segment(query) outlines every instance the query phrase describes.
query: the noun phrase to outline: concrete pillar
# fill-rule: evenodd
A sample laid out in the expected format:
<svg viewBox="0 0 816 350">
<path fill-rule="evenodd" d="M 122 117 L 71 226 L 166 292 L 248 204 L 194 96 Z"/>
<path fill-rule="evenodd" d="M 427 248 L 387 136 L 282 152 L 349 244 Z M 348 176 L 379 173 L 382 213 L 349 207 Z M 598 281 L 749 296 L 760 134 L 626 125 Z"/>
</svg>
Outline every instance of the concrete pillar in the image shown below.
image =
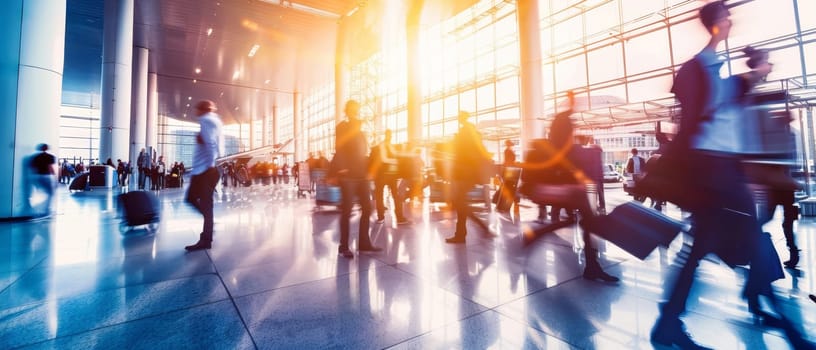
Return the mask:
<svg viewBox="0 0 816 350">
<path fill-rule="evenodd" d="M 136 47 L 134 50 L 132 83 L 130 127 L 130 139 L 129 155 L 122 161 L 130 161 L 134 169 L 138 169 L 135 163 L 141 150 L 146 147 L 147 106 L 148 100 L 148 48 Z M 136 183 L 135 178 L 138 176 L 129 176 L 128 181 L 130 188 L 134 188 Z"/>
<path fill-rule="evenodd" d="M 407 136 L 409 148 L 412 148 L 421 144 L 422 134 L 422 89 L 420 55 L 419 50 L 420 22 L 424 0 L 416 0 L 411 2 L 406 23 L 407 45 L 407 70 Z"/>
<path fill-rule="evenodd" d="M 337 32 L 335 56 L 335 124 L 339 124 L 344 119 L 344 107 L 347 97 L 345 82 L 347 73 L 344 66 L 345 64 L 345 48 L 346 42 L 345 38 L 347 29 L 349 25 L 348 20 L 344 19 L 339 21 L 337 28 Z"/>
<path fill-rule="evenodd" d="M 520 50 L 520 83 L 521 87 L 520 96 L 521 130 L 520 140 L 522 149 L 528 149 L 531 139 L 544 137 L 544 125 L 536 119 L 544 116 L 542 75 L 539 18 L 538 0 L 517 0 L 517 15 Z"/>
<path fill-rule="evenodd" d="M 131 65 L 133 46 L 133 26 L 134 4 L 133 0 L 105 0 L 104 9 L 103 51 L 102 68 L 101 113 L 99 147 L 99 162 L 104 162 L 108 159 L 126 158 L 128 154 L 128 149 L 131 89 Z"/>
<path fill-rule="evenodd" d="M 801 150 L 807 153 L 807 161 L 803 166 L 807 167 L 807 170 L 809 174 L 808 178 L 808 182 L 813 179 L 813 175 L 811 171 L 811 166 L 815 164 L 816 154 L 816 142 L 814 138 L 816 134 L 814 131 L 816 128 L 814 125 L 815 122 L 813 112 L 813 107 L 808 106 L 806 110 L 807 134 L 807 138 L 810 142 L 804 147 L 807 147 L 807 150 Z"/>
<path fill-rule="evenodd" d="M 260 146 L 266 146 L 270 145 L 269 134 L 270 112 L 271 106 L 269 93 L 264 95 L 264 100 L 262 114 L 262 141 L 261 139 L 262 145 Z"/>
<path fill-rule="evenodd" d="M 273 104 L 272 109 L 272 144 L 275 145 L 279 143 L 280 143 L 280 141 L 278 137 L 278 130 L 279 126 L 278 119 L 278 106 Z"/>
<path fill-rule="evenodd" d="M 252 92 L 249 98 L 248 104 L 250 109 L 246 112 L 249 119 L 249 149 L 253 150 L 257 147 L 255 140 L 255 125 L 257 105 L 257 92 Z"/>
<path fill-rule="evenodd" d="M 294 153 L 293 157 L 296 160 L 302 159 L 302 147 L 303 143 L 301 131 L 302 130 L 301 125 L 302 118 L 301 113 L 301 94 L 298 92 L 294 92 L 293 97 L 293 131 Z"/>
<path fill-rule="evenodd" d="M 49 145 L 49 153 L 59 156 L 59 131 L 64 52 L 66 13 L 66 0 L 6 0 L 0 13 L 0 64 L 0 145 L 0 162 L 6 169 L 0 172 L 0 218 L 26 217 L 33 214 L 30 207 L 29 157 L 35 153 L 38 144 L 45 143 Z"/>
<path fill-rule="evenodd" d="M 159 148 L 158 135 L 158 104 L 157 81 L 157 72 L 148 72 L 147 89 L 147 103 L 146 126 L 145 132 L 146 136 L 145 143 L 147 147 L 152 147 L 153 149 L 157 149 L 160 155 L 164 155 L 163 151 L 163 147 Z"/>
</svg>

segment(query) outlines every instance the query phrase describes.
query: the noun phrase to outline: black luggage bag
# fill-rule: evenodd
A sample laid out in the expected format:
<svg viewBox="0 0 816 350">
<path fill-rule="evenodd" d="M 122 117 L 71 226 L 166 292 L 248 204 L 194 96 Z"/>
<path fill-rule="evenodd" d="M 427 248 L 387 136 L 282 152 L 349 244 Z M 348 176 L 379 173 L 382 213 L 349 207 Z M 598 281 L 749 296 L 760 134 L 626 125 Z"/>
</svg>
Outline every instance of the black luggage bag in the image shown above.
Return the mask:
<svg viewBox="0 0 816 350">
<path fill-rule="evenodd" d="M 598 217 L 592 224 L 590 231 L 609 241 L 642 260 L 646 258 L 658 245 L 667 247 L 681 231 L 685 229 L 685 224 L 671 218 L 656 210 L 644 206 L 638 202 L 634 201 L 622 204 L 617 207 L 608 215 Z"/>
<path fill-rule="evenodd" d="M 153 231 L 157 228 L 160 220 L 160 205 L 157 196 L 151 192 L 147 191 L 132 191 L 119 195 L 119 200 L 122 210 L 122 216 L 123 220 L 120 229 L 131 228 L 141 225 L 148 225 L 148 230 Z"/>
<path fill-rule="evenodd" d="M 170 175 L 166 175 L 165 180 L 166 188 L 177 188 L 181 187 L 180 178 L 178 174 L 168 174 Z"/>
<path fill-rule="evenodd" d="M 85 172 L 79 174 L 73 178 L 70 182 L 69 187 L 69 191 L 84 191 L 89 189 L 89 172 Z"/>
<path fill-rule="evenodd" d="M 492 201 L 496 206 L 496 210 L 505 212 L 510 210 L 517 197 L 517 189 L 522 169 L 514 167 L 505 167 L 502 173 L 501 184 L 498 190 L 494 194 Z"/>
</svg>

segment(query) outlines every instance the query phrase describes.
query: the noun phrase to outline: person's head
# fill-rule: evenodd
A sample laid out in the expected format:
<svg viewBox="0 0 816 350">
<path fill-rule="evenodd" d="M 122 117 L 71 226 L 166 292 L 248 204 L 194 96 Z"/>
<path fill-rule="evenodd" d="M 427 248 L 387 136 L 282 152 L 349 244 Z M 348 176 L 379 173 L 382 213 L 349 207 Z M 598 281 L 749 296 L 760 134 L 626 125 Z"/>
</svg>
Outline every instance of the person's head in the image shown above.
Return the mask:
<svg viewBox="0 0 816 350">
<path fill-rule="evenodd" d="M 567 95 L 569 107 L 571 109 L 575 108 L 576 101 L 575 96 L 575 92 L 572 90 L 568 90 L 567 93 Z"/>
<path fill-rule="evenodd" d="M 730 13 L 728 9 L 722 1 L 718 0 L 718 1 L 711 2 L 701 7 L 699 14 L 700 20 L 711 35 L 713 41 L 718 42 L 725 40 L 729 35 L 731 27 Z"/>
<path fill-rule="evenodd" d="M 465 111 L 460 111 L 457 117 L 459 124 L 461 125 L 469 122 L 470 115 L 471 114 Z"/>
<path fill-rule="evenodd" d="M 386 143 L 390 143 L 390 142 L 392 139 L 392 130 L 390 129 L 386 129 L 384 133 L 384 139 Z"/>
<path fill-rule="evenodd" d="M 636 148 L 632 148 L 631 151 L 632 156 L 637 156 L 638 154 L 638 150 Z"/>
<path fill-rule="evenodd" d="M 217 110 L 216 106 L 214 102 L 209 100 L 202 100 L 195 104 L 196 116 L 201 116 L 207 113 L 213 112 Z"/>
<path fill-rule="evenodd" d="M 344 111 L 345 115 L 350 119 L 348 120 L 359 120 L 360 103 L 355 100 L 348 100 L 345 105 Z"/>
<path fill-rule="evenodd" d="M 141 151 L 143 153 L 147 150 L 144 148 L 142 148 Z"/>
<path fill-rule="evenodd" d="M 48 144 L 42 143 L 37 146 L 37 150 L 44 152 L 48 150 L 49 148 Z"/>
<path fill-rule="evenodd" d="M 514 144 L 512 140 L 505 140 L 505 146 L 509 148 L 514 146 Z"/>
</svg>

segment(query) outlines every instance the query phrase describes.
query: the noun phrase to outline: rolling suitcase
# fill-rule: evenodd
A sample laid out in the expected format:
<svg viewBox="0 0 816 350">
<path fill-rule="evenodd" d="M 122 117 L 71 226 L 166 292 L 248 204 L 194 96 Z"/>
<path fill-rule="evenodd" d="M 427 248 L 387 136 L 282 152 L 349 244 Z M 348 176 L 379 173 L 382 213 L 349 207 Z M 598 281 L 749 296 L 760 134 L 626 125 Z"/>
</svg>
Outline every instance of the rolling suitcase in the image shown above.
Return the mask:
<svg viewBox="0 0 816 350">
<path fill-rule="evenodd" d="M 622 204 L 617 207 L 608 215 L 598 217 L 589 228 L 591 232 L 609 241 L 642 260 L 646 258 L 658 245 L 667 247 L 678 234 L 685 229 L 686 224 L 675 220 L 653 209 L 645 207 L 641 203 L 635 201 Z"/>
<path fill-rule="evenodd" d="M 339 206 L 341 203 L 341 192 L 339 186 L 333 186 L 325 184 L 318 184 L 316 187 L 315 199 L 318 206 L 326 205 L 333 206 Z"/>
<path fill-rule="evenodd" d="M 521 172 L 521 168 L 507 167 L 503 171 L 501 184 L 498 190 L 494 193 L 493 202 L 496 206 L 496 211 L 509 211 L 516 199 L 517 195 L 517 188 Z"/>
<path fill-rule="evenodd" d="M 148 231 L 154 231 L 158 227 L 158 223 L 160 219 L 160 205 L 156 195 L 148 191 L 133 191 L 119 195 L 119 200 L 122 210 L 122 216 L 123 220 L 121 224 L 120 229 L 130 228 L 131 229 L 135 226 L 148 225 Z"/>
<path fill-rule="evenodd" d="M 169 188 L 177 188 L 181 187 L 180 181 L 180 177 L 176 174 L 171 174 L 166 176 L 165 181 L 166 179 L 166 187 Z"/>
<path fill-rule="evenodd" d="M 88 179 L 90 174 L 86 172 L 85 173 L 81 173 L 73 178 L 70 182 L 69 187 L 69 191 L 84 191 L 89 189 L 89 184 Z"/>
</svg>

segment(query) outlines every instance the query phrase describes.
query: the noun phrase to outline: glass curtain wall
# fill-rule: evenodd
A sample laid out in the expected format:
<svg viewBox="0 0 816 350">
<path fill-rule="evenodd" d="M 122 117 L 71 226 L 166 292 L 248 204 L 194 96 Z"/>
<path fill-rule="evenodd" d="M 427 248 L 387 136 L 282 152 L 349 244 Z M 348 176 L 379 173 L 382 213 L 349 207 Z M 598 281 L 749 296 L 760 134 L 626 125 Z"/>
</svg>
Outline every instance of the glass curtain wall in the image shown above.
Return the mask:
<svg viewBox="0 0 816 350">
<path fill-rule="evenodd" d="M 676 68 L 701 49 L 708 35 L 695 16 L 704 1 L 693 0 L 539 0 L 544 100 L 554 113 L 568 90 L 575 90 L 583 104 L 575 119 L 583 130 L 578 131 L 592 136 L 607 151 L 607 162 L 622 161 L 631 147 L 654 147 L 651 121 L 670 119 L 675 113 L 674 99 L 669 91 Z M 501 140 L 518 138 L 519 132 L 519 52 L 515 2 L 499 0 L 484 0 L 444 21 L 424 26 L 420 33 L 420 63 L 422 71 L 422 138 L 429 143 L 451 137 L 457 130 L 456 115 L 459 110 L 469 111 L 486 138 L 488 147 L 500 162 Z M 745 70 L 741 51 L 747 44 L 770 50 L 774 70 L 763 89 L 788 89 L 793 96 L 788 106 L 797 119 L 792 123 L 808 163 L 812 165 L 814 152 L 813 85 L 816 80 L 816 15 L 816 0 L 734 0 L 725 2 L 731 7 L 733 26 L 731 36 L 721 53 L 727 61 L 722 74 L 737 73 Z M 384 128 L 393 129 L 395 142 L 407 141 L 407 103 L 404 19 L 389 21 L 396 24 L 385 33 L 382 51 L 351 68 L 346 83 L 350 97 L 360 101 L 372 142 L 380 139 Z M 93 158 L 98 155 L 99 105 L 93 99 L 64 92 L 63 103 L 65 108 L 82 107 L 96 112 L 63 112 L 60 124 L 60 158 Z M 332 151 L 334 130 L 334 85 L 330 83 L 304 95 L 303 122 L 308 151 Z M 159 148 L 168 160 L 190 162 L 196 124 L 161 116 L 159 128 Z M 233 125 L 226 128 L 228 155 L 248 148 L 249 127 Z M 278 107 L 278 142 L 282 143 L 294 138 L 292 103 Z M 258 145 L 262 128 L 256 124 L 254 137 Z"/>
<path fill-rule="evenodd" d="M 577 91 L 580 112 L 574 117 L 581 133 L 591 135 L 606 151 L 607 162 L 625 161 L 631 147 L 655 149 L 654 121 L 672 119 L 676 113 L 675 100 L 669 91 L 677 68 L 701 49 L 708 35 L 697 18 L 697 11 L 705 2 L 696 0 L 539 0 L 544 101 L 549 116 L 562 106 L 567 90 Z M 515 5 L 513 1 L 484 0 L 444 21 L 422 27 L 420 34 L 420 62 L 422 73 L 422 137 L 427 144 L 448 138 L 457 132 L 456 114 L 460 110 L 469 111 L 486 138 L 488 146 L 500 162 L 501 140 L 518 138 L 519 132 L 519 52 Z M 789 89 L 793 94 L 813 101 L 812 84 L 816 77 L 816 15 L 816 0 L 741 0 L 725 2 L 731 7 L 733 25 L 731 38 L 720 54 L 728 60 L 722 74 L 737 73 L 745 70 L 741 51 L 747 44 L 770 50 L 774 69 L 765 88 Z M 387 30 L 381 51 L 350 69 L 347 84 L 350 97 L 360 101 L 372 143 L 378 139 L 385 128 L 393 129 L 395 142 L 407 141 L 407 125 L 404 20 L 394 20 L 395 25 Z M 309 134 L 309 150 L 331 150 L 334 121 L 327 110 L 331 108 L 330 86 L 312 93 L 325 97 L 308 97 L 304 103 Z M 801 125 L 796 120 L 792 125 L 802 137 L 801 144 L 813 149 L 812 109 L 800 99 L 789 104 L 795 117 L 805 117 Z M 291 120 L 281 111 L 281 124 Z"/>
<path fill-rule="evenodd" d="M 61 160 L 66 158 L 70 164 L 77 164 L 81 162 L 85 165 L 90 165 L 91 162 L 98 162 L 98 158 L 100 119 L 99 109 L 84 107 L 63 105 L 60 122 L 59 154 L 56 156 Z"/>
<path fill-rule="evenodd" d="M 640 121 L 674 118 L 674 100 L 670 90 L 674 73 L 680 65 L 702 49 L 709 36 L 697 18 L 697 10 L 706 2 L 686 0 L 540 0 L 541 30 L 545 97 L 551 106 L 562 100 L 568 90 L 576 90 L 582 112 L 575 118 L 596 140 L 616 160 L 625 160 L 627 150 L 640 144 L 648 146 L 652 141 L 641 142 L 637 137 L 621 136 L 622 131 L 633 135 L 654 130 L 654 123 L 611 129 L 606 124 L 630 124 Z M 816 12 L 816 0 L 744 0 L 726 2 L 731 8 L 733 25 L 730 38 L 720 54 L 728 62 L 723 68 L 722 75 L 741 73 L 747 70 L 741 50 L 748 45 L 770 50 L 774 69 L 765 87 L 771 89 L 786 89 L 789 84 L 807 85 L 806 75 L 813 75 L 816 64 L 816 19 L 811 14 Z M 801 107 L 791 103 L 795 116 Z M 801 127 L 795 122 L 791 125 L 796 129 Z M 806 136 L 805 144 L 813 144 Z M 797 29 L 797 16 L 801 25 Z"/>
<path fill-rule="evenodd" d="M 305 112 L 304 110 L 305 127 L 303 132 L 306 142 L 305 148 L 308 153 L 320 151 L 325 151 L 332 150 L 334 146 L 335 108 L 334 83 L 322 86 L 307 94 L 304 101 Z"/>
<path fill-rule="evenodd" d="M 450 138 L 458 129 L 456 117 L 460 110 L 469 112 L 485 136 L 489 150 L 497 155 L 501 154 L 500 140 L 509 137 L 517 137 L 519 124 L 519 89 L 518 85 L 519 55 L 517 28 L 514 3 L 505 1 L 491 0 L 481 2 L 445 21 L 423 28 L 420 33 L 420 61 L 422 81 L 422 103 L 423 139 L 427 144 Z M 352 68 L 349 80 L 349 94 L 363 105 L 361 115 L 369 121 L 368 125 L 373 143 L 380 140 L 384 129 L 392 129 L 394 143 L 407 143 L 407 86 L 405 41 L 394 38 L 405 38 L 404 21 L 390 21 L 395 24 L 393 32 L 386 35 L 382 51 Z"/>
</svg>

